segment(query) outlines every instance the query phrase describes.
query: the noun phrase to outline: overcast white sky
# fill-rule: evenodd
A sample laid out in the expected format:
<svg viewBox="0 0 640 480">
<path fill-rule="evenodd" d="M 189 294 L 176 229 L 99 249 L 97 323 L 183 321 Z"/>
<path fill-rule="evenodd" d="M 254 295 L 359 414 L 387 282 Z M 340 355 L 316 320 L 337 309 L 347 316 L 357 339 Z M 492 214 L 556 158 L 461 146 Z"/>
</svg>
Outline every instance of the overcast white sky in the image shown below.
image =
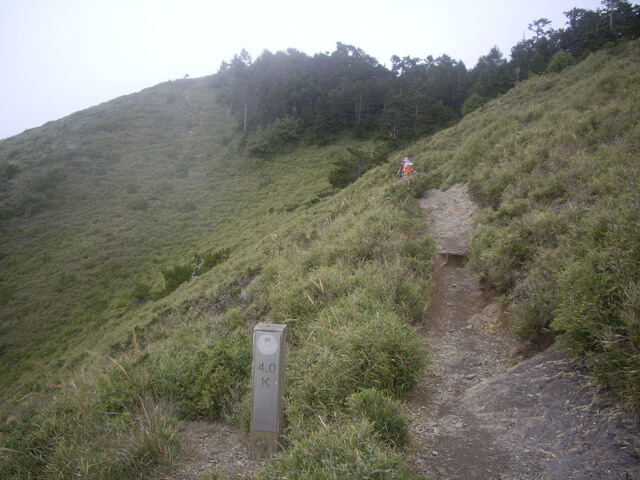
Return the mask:
<svg viewBox="0 0 640 480">
<path fill-rule="evenodd" d="M 530 39 L 529 22 L 544 17 L 550 19 L 554 28 L 565 28 L 564 12 L 576 7 L 594 9 L 601 7 L 601 0 L 326 0 L 314 2 L 294 0 L 0 0 L 0 140 L 108 100 L 184 76 L 200 77 L 216 73 L 222 61 L 229 60 L 244 47 L 255 60 L 265 49 L 273 52 L 293 48 L 309 54 L 334 51 L 337 42 L 354 45 L 388 66 L 391 55 L 418 57 L 448 55 L 463 62 L 470 68 L 496 44 L 507 59 L 511 48 L 526 35 Z"/>
</svg>

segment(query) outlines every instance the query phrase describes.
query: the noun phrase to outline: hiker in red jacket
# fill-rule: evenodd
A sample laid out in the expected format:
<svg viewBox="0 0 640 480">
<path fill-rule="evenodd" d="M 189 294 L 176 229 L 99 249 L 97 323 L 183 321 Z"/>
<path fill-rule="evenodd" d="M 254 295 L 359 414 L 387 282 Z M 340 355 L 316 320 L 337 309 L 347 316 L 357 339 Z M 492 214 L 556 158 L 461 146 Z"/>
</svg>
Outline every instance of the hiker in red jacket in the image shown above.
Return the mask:
<svg viewBox="0 0 640 480">
<path fill-rule="evenodd" d="M 410 178 L 413 176 L 414 172 L 414 166 L 412 162 L 410 161 L 408 157 L 406 157 L 402 160 L 400 169 L 397 176 L 401 178 Z"/>
</svg>

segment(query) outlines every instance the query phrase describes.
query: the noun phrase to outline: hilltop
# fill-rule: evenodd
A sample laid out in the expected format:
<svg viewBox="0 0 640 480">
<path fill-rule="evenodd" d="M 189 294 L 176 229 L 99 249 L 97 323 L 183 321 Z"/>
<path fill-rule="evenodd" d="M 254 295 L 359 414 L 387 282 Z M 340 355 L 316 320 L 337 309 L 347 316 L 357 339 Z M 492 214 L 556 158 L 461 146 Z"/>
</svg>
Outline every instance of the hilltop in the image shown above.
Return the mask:
<svg viewBox="0 0 640 480">
<path fill-rule="evenodd" d="M 327 469 L 351 468 L 362 476 L 376 470 L 394 472 L 394 478 L 419 478 L 405 466 L 410 437 L 401 403 L 415 391 L 430 355 L 417 331 L 430 320 L 438 242 L 430 234 L 418 201 L 428 189 L 446 190 L 462 182 L 478 207 L 468 253 L 470 266 L 501 300 L 507 319 L 531 353 L 556 341 L 579 357 L 616 402 L 636 410 L 640 396 L 637 386 L 639 246 L 638 169 L 640 45 L 636 40 L 603 50 L 562 71 L 535 76 L 470 112 L 450 128 L 390 146 L 357 130 L 324 138 L 302 133 L 273 152 L 258 148 L 261 135 L 282 132 L 259 127 L 250 134 L 238 131 L 238 117 L 215 97 L 221 86 L 211 78 L 171 82 L 90 109 L 0 143 L 2 212 L 1 225 L 2 389 L 7 421 L 2 431 L 3 467 L 10 477 L 36 471 L 41 477 L 84 475 L 88 478 L 142 477 L 169 470 L 181 453 L 175 434 L 181 420 L 203 418 L 246 426 L 251 328 L 257 321 L 286 322 L 292 330 L 287 408 L 287 453 L 268 466 L 263 478 Z M 394 179 L 403 156 L 411 156 L 419 174 L 409 182 Z M 347 183 L 334 182 L 336 167 L 362 167 Z M 279 123 L 285 132 L 297 132 L 296 123 Z M 318 463 L 332 450 L 335 465 Z"/>
</svg>

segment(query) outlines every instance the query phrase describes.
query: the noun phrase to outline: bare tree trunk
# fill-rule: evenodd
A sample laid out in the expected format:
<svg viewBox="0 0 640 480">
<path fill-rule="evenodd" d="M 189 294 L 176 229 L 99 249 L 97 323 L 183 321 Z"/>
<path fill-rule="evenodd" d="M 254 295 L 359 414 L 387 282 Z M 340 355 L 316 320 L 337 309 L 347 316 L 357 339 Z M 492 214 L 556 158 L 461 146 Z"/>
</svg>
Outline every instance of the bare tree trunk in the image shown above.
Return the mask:
<svg viewBox="0 0 640 480">
<path fill-rule="evenodd" d="M 245 100 L 244 109 L 244 116 L 243 131 L 246 132 L 247 128 L 247 104 Z"/>
</svg>

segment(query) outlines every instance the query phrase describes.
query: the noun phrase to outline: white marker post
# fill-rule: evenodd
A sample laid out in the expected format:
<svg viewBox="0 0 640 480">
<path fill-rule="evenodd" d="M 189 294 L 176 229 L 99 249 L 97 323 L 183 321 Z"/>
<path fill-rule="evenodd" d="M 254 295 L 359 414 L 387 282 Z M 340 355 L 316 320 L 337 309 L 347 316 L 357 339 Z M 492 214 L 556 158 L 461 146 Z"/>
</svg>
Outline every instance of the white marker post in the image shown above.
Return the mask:
<svg viewBox="0 0 640 480">
<path fill-rule="evenodd" d="M 280 437 L 282 432 L 283 416 L 283 402 L 285 381 L 286 325 L 261 323 L 254 327 L 253 347 L 252 390 L 252 405 L 250 443 L 250 455 L 252 459 L 263 458 L 276 453 L 280 448 Z"/>
</svg>

